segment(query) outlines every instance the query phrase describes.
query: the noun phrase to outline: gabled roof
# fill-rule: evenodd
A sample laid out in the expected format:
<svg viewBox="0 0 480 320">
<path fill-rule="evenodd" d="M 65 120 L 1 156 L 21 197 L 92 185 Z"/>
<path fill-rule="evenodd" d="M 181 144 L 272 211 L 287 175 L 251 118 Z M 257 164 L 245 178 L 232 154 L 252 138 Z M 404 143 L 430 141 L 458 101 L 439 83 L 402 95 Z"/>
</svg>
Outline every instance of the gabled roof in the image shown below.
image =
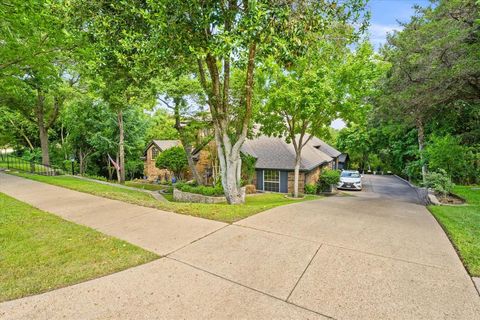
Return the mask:
<svg viewBox="0 0 480 320">
<path fill-rule="evenodd" d="M 153 145 L 157 147 L 161 152 L 166 150 L 175 146 L 181 145 L 181 142 L 178 140 L 152 140 L 146 147 L 144 150 L 143 154 L 144 156 L 146 155 L 146 151 Z"/>
<path fill-rule="evenodd" d="M 295 160 L 295 151 L 292 143 L 286 143 L 283 138 L 269 137 L 261 135 L 261 136 L 246 141 L 242 148 L 242 152 L 249 154 L 257 158 L 256 167 L 258 169 L 294 170 Z M 305 171 L 309 171 L 325 163 L 327 163 L 333 160 L 331 156 L 318 149 L 309 141 L 302 150 L 302 156 L 300 170 Z"/>
<path fill-rule="evenodd" d="M 164 151 L 170 148 L 181 145 L 181 142 L 178 140 L 152 140 L 152 142 L 161 150 L 159 151 Z"/>
<path fill-rule="evenodd" d="M 340 162 L 344 162 L 347 161 L 349 157 L 347 153 L 343 153 L 338 157 L 338 161 Z"/>
<path fill-rule="evenodd" d="M 310 141 L 311 144 L 316 148 L 330 156 L 334 158 L 335 158 L 341 155 L 341 152 L 337 150 L 322 140 L 314 136 L 313 136 Z"/>
</svg>

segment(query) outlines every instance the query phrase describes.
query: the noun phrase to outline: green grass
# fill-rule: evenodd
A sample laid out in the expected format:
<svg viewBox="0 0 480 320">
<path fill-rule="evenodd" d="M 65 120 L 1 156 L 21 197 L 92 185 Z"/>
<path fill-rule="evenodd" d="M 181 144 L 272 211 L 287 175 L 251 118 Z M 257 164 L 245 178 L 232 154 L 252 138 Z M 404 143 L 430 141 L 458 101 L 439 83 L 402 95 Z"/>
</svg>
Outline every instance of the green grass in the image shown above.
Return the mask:
<svg viewBox="0 0 480 320">
<path fill-rule="evenodd" d="M 27 204 L 0 193 L 0 301 L 8 300 L 39 293 L 73 284 L 115 272 L 156 259 L 158 256 L 123 241 L 105 235 L 92 229 L 69 222 L 49 213 L 37 209 Z"/>
<path fill-rule="evenodd" d="M 459 206 L 430 206 L 429 209 L 432 213 L 439 221 L 456 247 L 466 267 L 472 276 L 480 276 L 480 187 L 468 186 L 455 186 L 454 193 L 465 199 L 468 204 Z M 473 188 L 479 188 L 476 190 Z"/>
<path fill-rule="evenodd" d="M 231 223 L 274 207 L 309 200 L 319 199 L 321 197 L 315 196 L 307 196 L 303 199 L 287 199 L 281 194 L 266 194 L 251 196 L 247 196 L 246 203 L 242 205 L 214 204 L 187 203 L 173 202 L 162 202 L 155 199 L 149 194 L 139 191 L 131 190 L 109 185 L 106 185 L 69 176 L 44 176 L 22 173 L 16 173 L 16 175 L 82 192 L 139 205 L 156 208 L 158 209 L 220 221 Z M 166 195 L 167 200 L 172 200 L 171 196 Z"/>
<path fill-rule="evenodd" d="M 156 184 L 142 183 L 131 181 L 126 181 L 125 184 L 126 186 L 133 187 L 146 190 L 153 191 L 158 191 L 167 188 L 167 186 L 161 185 Z"/>
</svg>

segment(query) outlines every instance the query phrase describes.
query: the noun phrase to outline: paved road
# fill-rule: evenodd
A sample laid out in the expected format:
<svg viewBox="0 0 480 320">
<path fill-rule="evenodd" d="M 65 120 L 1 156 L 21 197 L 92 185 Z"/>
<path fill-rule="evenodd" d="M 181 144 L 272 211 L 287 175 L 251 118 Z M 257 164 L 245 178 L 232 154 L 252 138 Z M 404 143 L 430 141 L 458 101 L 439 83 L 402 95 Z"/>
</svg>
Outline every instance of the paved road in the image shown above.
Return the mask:
<svg viewBox="0 0 480 320">
<path fill-rule="evenodd" d="M 363 192 L 351 191 L 345 191 L 349 194 L 360 197 L 364 197 L 388 199 L 418 204 L 422 204 L 415 189 L 414 189 L 406 182 L 394 176 L 388 175 L 383 176 L 381 175 L 364 175 L 362 180 L 363 182 Z"/>
<path fill-rule="evenodd" d="M 415 198 L 396 177 L 367 177 L 370 188 L 354 196 L 336 197 L 279 207 L 243 220 L 233 225 L 223 226 L 206 235 L 184 245 L 156 261 L 109 276 L 39 295 L 0 304 L 0 318 L 11 319 L 198 319 L 324 319 L 330 317 L 339 319 L 480 319 L 480 299 L 468 275 L 443 231 L 425 208 L 415 203 Z M 42 190 L 51 187 L 18 178 L 7 179 L 1 174 L 0 191 L 32 202 L 36 194 L 40 199 L 44 194 Z M 183 221 L 174 226 L 157 224 L 151 228 L 158 233 L 167 232 L 166 228 L 178 228 L 181 234 Z M 56 191 L 57 198 L 81 196 L 63 192 L 60 187 Z M 50 206 L 51 200 L 37 201 L 37 206 Z M 51 212 L 58 213 L 66 209 L 51 206 Z M 125 212 L 134 209 L 117 207 L 116 212 Z M 151 230 L 143 238 L 152 237 L 155 233 Z M 138 222 L 145 231 L 149 224 Z M 152 248 L 152 242 L 144 239 L 145 243 Z M 22 183 L 24 188 L 13 188 Z"/>
</svg>

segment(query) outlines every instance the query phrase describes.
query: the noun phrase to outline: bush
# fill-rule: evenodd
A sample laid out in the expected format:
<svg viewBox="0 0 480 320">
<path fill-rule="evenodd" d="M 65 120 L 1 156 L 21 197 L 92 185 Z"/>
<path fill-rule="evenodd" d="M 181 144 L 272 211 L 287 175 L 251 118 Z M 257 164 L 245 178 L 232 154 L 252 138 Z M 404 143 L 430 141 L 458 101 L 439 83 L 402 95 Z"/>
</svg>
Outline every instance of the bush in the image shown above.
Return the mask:
<svg viewBox="0 0 480 320">
<path fill-rule="evenodd" d="M 176 146 L 168 149 L 162 152 L 157 156 L 156 161 L 156 165 L 158 168 L 167 169 L 173 172 L 177 180 L 180 176 L 182 171 L 186 170 L 188 167 L 188 163 L 186 155 L 184 148 L 180 146 Z"/>
<path fill-rule="evenodd" d="M 448 194 L 453 190 L 454 185 L 451 180 L 446 171 L 442 169 L 439 169 L 438 172 L 433 172 L 426 174 L 425 181 L 424 185 L 429 188 L 431 188 L 437 193 L 441 194 L 443 198 L 446 198 Z"/>
<path fill-rule="evenodd" d="M 321 175 L 318 183 L 318 187 L 322 192 L 331 191 L 331 187 L 332 185 L 336 185 L 340 180 L 340 172 L 337 170 L 333 170 L 327 169 L 329 170 L 324 170 Z"/>
<path fill-rule="evenodd" d="M 316 194 L 317 192 L 318 186 L 315 184 L 309 184 L 305 185 L 305 193 L 308 194 Z"/>
<path fill-rule="evenodd" d="M 181 191 L 186 192 L 204 195 L 205 196 L 223 196 L 224 194 L 223 189 L 221 185 L 211 186 L 198 186 L 190 184 L 182 183 L 177 183 L 174 187 Z"/>
<path fill-rule="evenodd" d="M 468 147 L 461 145 L 460 138 L 451 136 L 452 135 L 439 136 L 433 135 L 430 139 L 424 153 L 427 160 L 429 169 L 436 172 L 440 169 L 444 170 L 450 177 L 457 182 L 462 182 L 464 183 L 472 179 L 469 175 L 472 171 L 472 167 L 474 162 Z"/>
</svg>

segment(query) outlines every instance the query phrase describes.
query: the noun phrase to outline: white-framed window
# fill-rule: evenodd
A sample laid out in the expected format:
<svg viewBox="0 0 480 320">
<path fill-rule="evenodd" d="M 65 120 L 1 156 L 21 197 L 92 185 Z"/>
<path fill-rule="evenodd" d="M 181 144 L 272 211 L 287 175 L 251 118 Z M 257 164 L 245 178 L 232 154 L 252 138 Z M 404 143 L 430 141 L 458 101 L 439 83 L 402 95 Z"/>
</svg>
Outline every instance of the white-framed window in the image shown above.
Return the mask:
<svg viewBox="0 0 480 320">
<path fill-rule="evenodd" d="M 274 170 L 264 170 L 263 173 L 263 190 L 266 191 L 276 192 L 280 192 L 280 171 Z"/>
</svg>

